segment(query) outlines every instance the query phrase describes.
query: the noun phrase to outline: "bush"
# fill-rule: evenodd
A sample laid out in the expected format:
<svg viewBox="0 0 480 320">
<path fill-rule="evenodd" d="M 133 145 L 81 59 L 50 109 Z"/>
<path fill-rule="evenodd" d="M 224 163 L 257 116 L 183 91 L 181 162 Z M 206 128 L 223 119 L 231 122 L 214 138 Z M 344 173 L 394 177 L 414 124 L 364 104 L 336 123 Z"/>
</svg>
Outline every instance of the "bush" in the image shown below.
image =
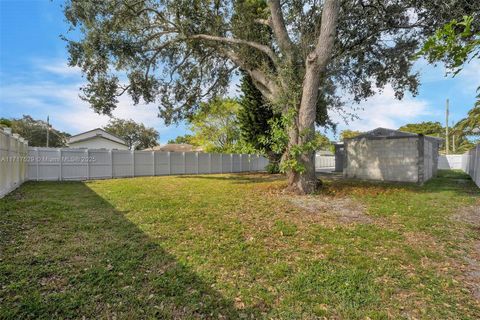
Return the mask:
<svg viewBox="0 0 480 320">
<path fill-rule="evenodd" d="M 270 162 L 266 167 L 266 171 L 270 174 L 275 174 L 280 173 L 280 171 L 279 164 L 275 162 L 275 163 Z"/>
</svg>

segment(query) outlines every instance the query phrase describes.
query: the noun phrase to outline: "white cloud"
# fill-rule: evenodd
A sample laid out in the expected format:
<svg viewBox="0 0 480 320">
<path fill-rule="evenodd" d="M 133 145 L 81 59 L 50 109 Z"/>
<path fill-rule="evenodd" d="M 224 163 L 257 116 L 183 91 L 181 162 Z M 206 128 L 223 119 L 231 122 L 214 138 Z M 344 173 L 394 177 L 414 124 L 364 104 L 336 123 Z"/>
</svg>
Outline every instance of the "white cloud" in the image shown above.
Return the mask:
<svg viewBox="0 0 480 320">
<path fill-rule="evenodd" d="M 49 115 L 53 125 L 58 129 L 72 133 L 72 134 L 103 126 L 111 119 L 107 116 L 96 114 L 85 101 L 79 98 L 80 88 L 83 84 L 80 68 L 76 67 L 69 67 L 64 60 L 54 60 L 36 59 L 32 61 L 35 66 L 34 72 L 44 76 L 39 78 L 35 77 L 24 79 L 18 79 L 0 88 L 1 101 L 11 109 L 20 110 L 22 114 L 40 114 L 45 118 Z M 141 122 L 147 126 L 154 127 L 160 132 L 167 130 L 163 122 L 158 116 L 158 108 L 153 105 L 140 104 L 135 106 L 128 96 L 121 96 L 117 107 L 113 112 L 113 116 L 122 119 L 132 119 L 137 122 Z M 50 79 L 49 82 L 42 79 Z"/>
<path fill-rule="evenodd" d="M 48 114 L 52 120 L 53 125 L 62 130 L 74 133 L 80 132 L 103 126 L 108 123 L 110 117 L 96 114 L 85 101 L 81 100 L 79 96 L 79 91 L 80 83 L 62 84 L 51 82 L 44 82 L 33 84 L 10 84 L 2 87 L 2 92 L 1 97 L 4 104 L 17 106 L 24 113 L 38 113 L 40 111 L 46 117 Z M 132 101 L 126 97 L 120 97 L 117 109 L 113 112 L 113 116 L 124 119 L 132 119 L 136 121 L 155 128 L 160 131 L 167 130 L 161 119 L 157 117 L 158 111 L 157 107 L 150 105 L 140 105 L 134 106 Z"/>
<path fill-rule="evenodd" d="M 430 107 L 427 101 L 416 99 L 410 96 L 406 96 L 401 100 L 396 99 L 392 86 L 387 86 L 382 92 L 357 105 L 351 105 L 355 108 L 360 108 L 356 111 L 352 111 L 360 118 L 345 123 L 344 119 L 338 114 L 331 114 L 332 119 L 339 123 L 339 131 L 346 129 L 364 131 L 372 130 L 378 127 L 382 127 L 396 129 L 405 123 L 414 121 L 423 116 L 432 114 Z"/>
</svg>

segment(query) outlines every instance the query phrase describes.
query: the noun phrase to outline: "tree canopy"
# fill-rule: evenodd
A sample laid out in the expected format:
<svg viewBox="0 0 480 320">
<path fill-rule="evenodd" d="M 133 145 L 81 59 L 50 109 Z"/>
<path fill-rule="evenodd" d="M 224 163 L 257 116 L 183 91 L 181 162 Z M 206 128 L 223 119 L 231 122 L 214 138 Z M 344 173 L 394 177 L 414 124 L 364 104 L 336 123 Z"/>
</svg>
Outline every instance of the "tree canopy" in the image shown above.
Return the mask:
<svg viewBox="0 0 480 320">
<path fill-rule="evenodd" d="M 88 83 L 83 89 L 83 96 L 97 112 L 109 114 L 115 107 L 120 94 L 129 94 L 135 102 L 158 103 L 160 116 L 169 124 L 190 117 L 199 109 L 200 103 L 225 93 L 232 75 L 240 69 L 246 72 L 266 100 L 282 114 L 288 138 L 288 144 L 284 156 L 291 189 L 300 193 L 313 192 L 317 186 L 314 168 L 315 126 L 331 125 L 327 111 L 341 108 L 346 98 L 358 102 L 373 95 L 378 90 L 390 84 L 400 99 L 406 89 L 416 94 L 418 83 L 417 75 L 412 71 L 413 57 L 424 40 L 438 28 L 453 18 L 479 11 L 479 1 L 455 0 L 445 3 L 434 0 L 417 1 L 331 0 L 270 0 L 266 1 L 238 0 L 234 1 L 200 0 L 67 0 L 65 8 L 65 15 L 72 27 L 80 33 L 80 40 L 69 40 L 70 65 L 81 67 Z"/>
<path fill-rule="evenodd" d="M 222 99 L 218 98 L 206 103 L 201 103 L 199 109 L 195 115 L 191 116 L 189 121 L 192 134 L 191 143 L 203 147 L 206 152 L 222 152 L 229 153 L 240 152 L 242 147 L 241 144 L 240 130 L 238 120 L 238 114 L 240 106 L 238 102 L 234 99 Z"/>
<path fill-rule="evenodd" d="M 46 121 L 33 119 L 30 115 L 23 115 L 23 117 L 18 119 L 14 118 L 12 119 L 0 118 L 0 126 L 9 127 L 11 128 L 13 133 L 17 133 L 28 141 L 29 146 L 36 147 L 46 147 L 47 143 L 47 130 L 48 126 Z M 70 134 L 54 129 L 50 124 L 49 133 L 49 147 L 65 147 Z"/>
<path fill-rule="evenodd" d="M 174 139 L 170 139 L 167 143 L 170 144 L 193 144 L 193 136 L 190 134 L 184 134 L 186 135 L 178 136 Z"/>
<path fill-rule="evenodd" d="M 340 132 L 340 140 L 342 141 L 346 139 L 354 138 L 359 135 L 363 133 L 364 132 L 359 131 L 346 129 Z"/>
<path fill-rule="evenodd" d="M 436 122 L 428 121 L 429 122 L 414 123 L 408 124 L 401 126 L 398 130 L 400 131 L 425 135 L 439 137 L 445 137 L 445 129 L 440 122 Z"/>
<path fill-rule="evenodd" d="M 159 133 L 153 128 L 147 128 L 144 124 L 138 123 L 132 120 L 128 120 L 112 118 L 106 126 L 104 126 L 104 130 L 121 138 L 126 142 L 130 150 L 140 150 L 153 147 L 158 145 Z"/>
</svg>

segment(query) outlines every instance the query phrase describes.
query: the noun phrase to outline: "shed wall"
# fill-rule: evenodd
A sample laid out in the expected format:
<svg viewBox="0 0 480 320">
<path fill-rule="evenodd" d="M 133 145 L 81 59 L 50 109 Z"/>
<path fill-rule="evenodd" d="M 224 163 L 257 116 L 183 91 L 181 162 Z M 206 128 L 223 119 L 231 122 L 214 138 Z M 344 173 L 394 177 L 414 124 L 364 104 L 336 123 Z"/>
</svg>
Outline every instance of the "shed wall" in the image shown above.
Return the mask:
<svg viewBox="0 0 480 320">
<path fill-rule="evenodd" d="M 419 163 L 423 161 L 419 156 L 419 137 L 412 137 L 410 138 L 369 139 L 365 138 L 345 140 L 346 164 L 344 174 L 347 178 L 354 178 L 385 181 L 419 182 Z"/>
</svg>

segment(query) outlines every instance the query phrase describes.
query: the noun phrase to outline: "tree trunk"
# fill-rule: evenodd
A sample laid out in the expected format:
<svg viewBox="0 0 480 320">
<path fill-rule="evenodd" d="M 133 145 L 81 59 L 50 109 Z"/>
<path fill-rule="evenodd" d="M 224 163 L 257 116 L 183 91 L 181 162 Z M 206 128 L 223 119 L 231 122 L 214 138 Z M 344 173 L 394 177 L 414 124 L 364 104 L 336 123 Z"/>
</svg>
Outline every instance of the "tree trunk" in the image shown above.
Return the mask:
<svg viewBox="0 0 480 320">
<path fill-rule="evenodd" d="M 303 82 L 302 97 L 296 118 L 290 129 L 289 136 L 289 149 L 296 145 L 304 145 L 309 142 L 311 142 L 315 135 L 315 129 L 316 107 L 321 79 L 326 70 L 326 67 L 332 55 L 336 30 L 339 7 L 339 1 L 335 0 L 325 0 L 322 16 L 321 32 L 314 50 L 308 56 L 306 62 L 306 69 Z M 288 174 L 288 190 L 293 191 L 299 194 L 309 194 L 315 192 L 322 183 L 317 179 L 315 173 L 315 150 L 307 150 L 296 160 L 304 167 L 304 172 L 296 172 L 292 169 Z"/>
</svg>

